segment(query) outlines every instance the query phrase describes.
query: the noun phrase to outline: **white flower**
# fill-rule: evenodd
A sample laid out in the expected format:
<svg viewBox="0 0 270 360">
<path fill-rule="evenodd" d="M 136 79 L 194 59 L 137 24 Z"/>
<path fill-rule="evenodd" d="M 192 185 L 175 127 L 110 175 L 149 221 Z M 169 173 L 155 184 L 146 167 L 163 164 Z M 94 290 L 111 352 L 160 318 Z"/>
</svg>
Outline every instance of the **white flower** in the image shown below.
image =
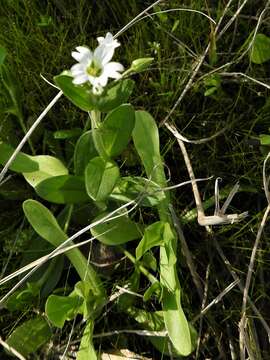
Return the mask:
<svg viewBox="0 0 270 360">
<path fill-rule="evenodd" d="M 93 93 L 97 94 L 101 94 L 108 81 L 108 78 L 118 79 L 122 78 L 120 73 L 125 69 L 120 63 L 110 61 L 114 54 L 114 50 L 121 44 L 116 40 L 114 40 L 111 33 L 107 33 L 105 38 L 100 36 L 98 39 L 99 45 L 93 52 L 86 47 L 82 46 L 75 47 L 77 51 L 72 52 L 72 57 L 79 62 L 71 67 L 71 71 L 73 78 L 73 83 L 77 85 L 90 82 L 92 86 Z"/>
</svg>

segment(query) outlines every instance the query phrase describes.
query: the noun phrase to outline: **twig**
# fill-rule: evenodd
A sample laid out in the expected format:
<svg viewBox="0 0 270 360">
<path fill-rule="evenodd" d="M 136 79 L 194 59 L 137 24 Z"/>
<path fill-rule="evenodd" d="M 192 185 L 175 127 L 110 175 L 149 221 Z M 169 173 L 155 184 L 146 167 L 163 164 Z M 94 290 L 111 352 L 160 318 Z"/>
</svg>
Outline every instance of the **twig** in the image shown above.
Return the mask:
<svg viewBox="0 0 270 360">
<path fill-rule="evenodd" d="M 240 72 L 226 72 L 222 73 L 219 73 L 219 75 L 223 76 L 227 76 L 236 77 L 241 76 L 255 83 L 264 87 L 269 90 L 270 90 L 270 85 L 267 84 L 260 81 L 245 74 Z"/>
<path fill-rule="evenodd" d="M 226 200 L 224 205 L 220 211 L 215 211 L 214 216 L 205 216 L 200 195 L 193 170 L 191 162 L 184 143 L 178 136 L 177 141 L 182 152 L 187 169 L 191 180 L 192 188 L 197 209 L 198 217 L 198 222 L 201 226 L 218 225 L 229 224 L 240 221 L 247 216 L 247 212 L 239 214 L 225 214 L 225 211 L 233 197 L 235 193 L 234 187 Z M 174 136 L 176 137 L 178 131 L 174 128 Z M 219 204 L 216 202 L 216 209 L 219 208 Z"/>
<path fill-rule="evenodd" d="M 142 336 L 159 337 L 163 337 L 167 336 L 167 331 L 158 331 L 140 330 L 129 330 L 125 329 L 127 330 L 115 330 L 110 332 L 106 332 L 98 334 L 94 334 L 92 338 L 96 338 L 112 336 L 125 333 L 132 334 L 136 334 Z"/>
</svg>

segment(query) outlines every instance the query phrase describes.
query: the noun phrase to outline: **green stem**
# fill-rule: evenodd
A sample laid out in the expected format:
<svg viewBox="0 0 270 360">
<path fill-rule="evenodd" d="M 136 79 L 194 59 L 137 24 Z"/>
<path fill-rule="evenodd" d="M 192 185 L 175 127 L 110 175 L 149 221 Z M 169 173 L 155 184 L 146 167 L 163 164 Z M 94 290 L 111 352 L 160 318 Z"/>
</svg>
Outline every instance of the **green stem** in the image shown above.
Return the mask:
<svg viewBox="0 0 270 360">
<path fill-rule="evenodd" d="M 124 248 L 120 247 L 121 250 L 124 254 L 138 269 L 141 273 L 145 275 L 152 284 L 158 282 L 158 281 L 155 276 L 152 275 L 141 263 L 137 260 L 136 259 L 133 255 L 126 250 Z"/>
<path fill-rule="evenodd" d="M 102 134 L 100 130 L 101 120 L 101 114 L 98 110 L 94 110 L 90 112 L 91 124 L 92 129 L 93 133 L 93 138 L 96 149 L 101 157 L 105 160 L 109 159 L 108 158 L 108 156 L 105 150 L 102 138 Z"/>
</svg>

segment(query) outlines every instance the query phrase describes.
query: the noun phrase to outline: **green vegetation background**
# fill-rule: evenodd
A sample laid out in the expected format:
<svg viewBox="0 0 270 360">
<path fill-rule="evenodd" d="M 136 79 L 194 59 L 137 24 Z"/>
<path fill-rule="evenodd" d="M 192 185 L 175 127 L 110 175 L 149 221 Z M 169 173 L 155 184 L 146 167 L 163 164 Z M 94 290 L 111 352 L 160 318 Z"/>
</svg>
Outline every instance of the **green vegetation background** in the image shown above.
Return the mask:
<svg viewBox="0 0 270 360">
<path fill-rule="evenodd" d="M 217 59 L 213 65 L 213 59 L 207 57 L 200 70 L 191 89 L 171 117 L 182 134 L 191 140 L 208 137 L 225 128 L 223 134 L 208 142 L 198 145 L 187 145 L 196 176 L 201 177 L 213 176 L 223 178 L 222 186 L 232 187 L 239 180 L 242 188 L 233 203 L 233 212 L 249 211 L 249 217 L 245 222 L 215 229 L 216 238 L 238 274 L 244 280 L 256 233 L 266 202 L 262 186 L 262 162 L 269 148 L 260 146 L 259 134 L 269 134 L 270 122 L 269 89 L 237 76 L 220 75 L 220 82 L 216 91 L 210 96 L 204 96 L 209 84 L 202 78 L 210 71 L 229 62 L 232 64 L 223 72 L 241 72 L 268 84 L 270 72 L 269 61 L 262 65 L 252 64 L 248 53 L 241 57 L 258 21 L 258 12 L 265 7 L 265 2 L 253 0 L 246 5 L 237 20 L 217 42 Z M 89 1 L 53 0 L 49 1 L 31 0 L 0 0 L 0 44 L 8 50 L 8 64 L 21 91 L 23 119 L 24 125 L 27 129 L 54 96 L 56 90 L 43 81 L 40 74 L 49 80 L 74 63 L 69 53 L 78 45 L 94 46 L 96 37 L 103 35 L 108 31 L 115 33 L 152 2 L 150 1 Z M 133 106 L 150 111 L 158 124 L 162 122 L 182 92 L 199 58 L 210 40 L 211 28 L 207 19 L 195 13 L 175 11 L 150 17 L 133 26 L 119 38 L 122 46 L 117 51 L 117 59 L 127 67 L 135 57 L 155 56 L 151 70 L 136 76 L 137 87 L 132 99 Z M 1 249 L 0 262 L 3 267 L 12 250 L 12 257 L 7 274 L 19 268 L 23 254 L 27 253 L 28 245 L 27 225 L 22 225 L 23 213 L 21 206 L 23 200 L 31 197 L 31 190 L 20 176 L 14 176 L 7 187 L 0 188 L 0 235 Z M 236 288 L 204 317 L 200 358 L 224 358 L 231 340 L 237 348 L 238 324 L 242 301 L 242 294 Z M 184 231 L 199 274 L 204 281 L 208 270 L 208 303 L 233 281 L 213 243 L 208 240 L 205 231 L 193 220 L 184 226 Z M 75 143 L 71 141 L 64 143 L 53 138 L 53 131 L 85 126 L 86 117 L 63 97 L 48 115 L 31 139 L 36 154 L 49 154 L 68 159 L 68 155 Z M 258 252 L 255 271 L 253 275 L 250 296 L 267 321 L 269 317 L 269 227 L 267 226 Z M 181 153 L 170 133 L 163 127 L 160 128 L 162 152 L 169 169 L 172 182 L 177 183 L 188 179 Z M 184 291 L 184 306 L 191 319 L 199 313 L 201 305 L 193 286 L 192 279 L 183 257 L 179 251 L 179 271 Z M 162 1 L 159 9 L 185 7 L 207 12 L 216 20 L 226 6 L 224 1 L 193 0 L 189 1 Z M 22 126 L 14 115 L 0 112 L 0 139 L 16 145 L 23 135 Z M 269 344 L 258 320 L 254 318 L 249 323 L 251 336 L 261 357 L 266 359 L 269 352 Z M 179 217 L 195 207 L 191 189 L 187 187 L 174 191 L 174 204 Z M 147 341 L 130 336 L 125 339 L 126 345 L 139 353 L 156 354 Z M 5 337 L 21 318 L 4 311 L 0 318 L 1 337 Z M 207 199 L 213 195 L 214 181 L 199 184 L 203 199 Z M 270 35 L 269 11 L 260 27 L 259 32 Z M 224 20 L 224 26 L 237 8 L 236 0 Z M 64 344 L 68 336 L 68 330 L 59 336 Z M 14 248 L 14 236 L 19 237 Z M 116 320 L 125 324 L 125 318 Z M 26 145 L 25 151 L 31 153 Z"/>
</svg>

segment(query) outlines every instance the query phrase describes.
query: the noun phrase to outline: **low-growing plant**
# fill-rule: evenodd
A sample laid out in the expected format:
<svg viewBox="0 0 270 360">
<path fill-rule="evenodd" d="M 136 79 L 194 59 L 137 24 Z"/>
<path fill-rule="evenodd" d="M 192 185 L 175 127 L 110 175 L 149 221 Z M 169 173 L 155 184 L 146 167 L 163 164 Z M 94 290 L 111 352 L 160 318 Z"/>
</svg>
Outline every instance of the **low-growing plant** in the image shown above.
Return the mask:
<svg viewBox="0 0 270 360">
<path fill-rule="evenodd" d="M 155 347 L 163 353 L 172 353 L 183 356 L 189 355 L 194 348 L 196 332 L 185 316 L 181 300 L 182 292 L 176 268 L 177 256 L 177 239 L 169 213 L 170 195 L 165 189 L 167 182 L 164 169 L 164 163 L 160 153 L 158 128 L 152 116 L 144 110 L 136 110 L 128 101 L 135 84 L 130 76 L 147 69 L 153 58 L 136 58 L 125 72 L 121 64 L 110 61 L 119 42 L 108 32 L 105 38 L 98 38 L 99 46 L 94 50 L 81 46 L 71 55 L 79 62 L 68 71 L 64 71 L 53 79 L 63 95 L 86 114 L 88 120 L 84 129 L 69 129 L 58 132 L 59 137 L 78 137 L 73 155 L 67 166 L 58 158 L 47 155 L 29 155 L 20 151 L 9 166 L 11 170 L 21 173 L 40 199 L 53 204 L 61 204 L 63 208 L 60 213 L 58 207 L 55 215 L 40 201 L 32 199 L 24 200 L 23 209 L 26 217 L 38 236 L 50 243 L 56 249 L 39 260 L 39 267 L 57 255 L 37 281 L 27 283 L 27 287 L 12 294 L 4 303 L 9 310 L 22 309 L 43 293 L 48 281 L 52 282 L 45 293 L 47 297 L 45 308 L 46 318 L 39 315 L 16 328 L 7 340 L 8 344 L 24 355 L 33 352 L 50 337 L 50 326 L 61 328 L 80 314 L 85 324 L 77 359 L 94 359 L 98 357 L 93 345 L 94 324 L 110 300 L 111 288 L 107 288 L 97 272 L 79 248 L 80 242 L 74 245 L 73 240 L 83 233 L 90 231 L 92 236 L 103 244 L 116 247 L 118 252 L 124 253 L 133 263 L 134 269 L 130 279 L 124 279 L 129 291 L 137 292 L 141 275 L 147 278 L 149 285 L 143 296 L 144 303 L 154 301 L 160 303 L 159 311 L 150 312 L 136 306 L 134 296 L 127 293 L 119 294 L 118 309 L 137 321 L 142 329 L 161 332 L 159 337 L 149 337 Z M 55 289 L 63 268 L 63 261 L 59 254 L 63 253 L 67 256 L 80 278 L 68 295 L 60 289 Z M 69 238 L 67 229 L 78 206 L 85 206 L 90 224 Z M 131 139 L 138 156 L 137 173 L 145 173 L 147 176 L 125 176 L 125 164 L 122 155 L 130 145 Z M 136 210 L 144 214 L 144 207 L 157 209 L 159 220 L 153 223 L 147 219 L 136 221 Z M 0 162 L 5 165 L 15 150 L 3 140 L 0 144 Z M 126 244 L 132 241 L 136 244 L 135 257 L 129 252 Z M 40 327 L 38 339 L 29 340 L 29 334 Z M 159 263 L 153 258 L 152 248 L 159 248 Z M 35 266 L 23 280 L 37 269 Z M 108 78 L 117 79 L 108 84 Z"/>
</svg>

